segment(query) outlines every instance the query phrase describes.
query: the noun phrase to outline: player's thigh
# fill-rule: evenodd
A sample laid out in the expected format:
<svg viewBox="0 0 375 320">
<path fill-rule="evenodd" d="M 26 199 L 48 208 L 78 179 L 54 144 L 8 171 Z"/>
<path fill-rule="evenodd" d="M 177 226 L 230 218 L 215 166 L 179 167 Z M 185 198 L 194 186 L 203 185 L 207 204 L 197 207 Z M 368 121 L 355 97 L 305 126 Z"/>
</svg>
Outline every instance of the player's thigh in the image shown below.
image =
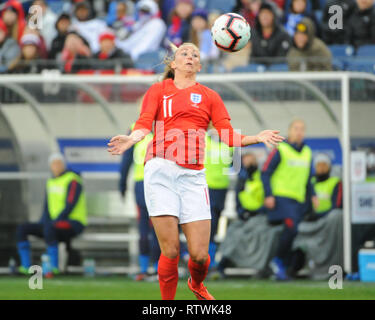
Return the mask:
<svg viewBox="0 0 375 320">
<path fill-rule="evenodd" d="M 210 238 L 211 220 L 207 219 L 208 220 L 202 220 L 190 222 L 185 224 L 181 224 L 182 231 L 184 232 L 187 241 L 188 249 L 190 255 L 193 261 L 199 263 L 204 263 L 208 256 L 208 251 Z"/>
<path fill-rule="evenodd" d="M 158 216 L 151 217 L 152 224 L 157 237 L 162 254 L 167 257 L 172 259 L 177 257 L 179 254 L 179 239 L 178 218 L 174 216 L 170 215 L 160 215 Z"/>
</svg>

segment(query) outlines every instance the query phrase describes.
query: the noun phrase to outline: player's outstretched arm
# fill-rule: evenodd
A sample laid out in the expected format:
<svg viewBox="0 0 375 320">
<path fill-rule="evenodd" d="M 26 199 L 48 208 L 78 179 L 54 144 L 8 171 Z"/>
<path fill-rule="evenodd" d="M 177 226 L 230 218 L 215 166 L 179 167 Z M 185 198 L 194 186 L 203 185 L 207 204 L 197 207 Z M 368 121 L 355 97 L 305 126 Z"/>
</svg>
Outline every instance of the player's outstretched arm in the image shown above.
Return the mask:
<svg viewBox="0 0 375 320">
<path fill-rule="evenodd" d="M 241 142 L 243 146 L 245 146 L 260 143 L 264 143 L 267 147 L 271 148 L 278 145 L 278 143 L 282 142 L 285 138 L 277 134 L 281 131 L 275 130 L 263 130 L 255 136 L 245 136 L 243 137 Z"/>
<path fill-rule="evenodd" d="M 129 135 L 119 135 L 112 137 L 110 141 L 107 145 L 108 145 L 108 147 L 107 151 L 113 155 L 120 155 L 130 148 L 135 144 L 140 141 L 143 140 L 146 135 L 146 133 L 142 130 L 135 130 Z"/>
</svg>

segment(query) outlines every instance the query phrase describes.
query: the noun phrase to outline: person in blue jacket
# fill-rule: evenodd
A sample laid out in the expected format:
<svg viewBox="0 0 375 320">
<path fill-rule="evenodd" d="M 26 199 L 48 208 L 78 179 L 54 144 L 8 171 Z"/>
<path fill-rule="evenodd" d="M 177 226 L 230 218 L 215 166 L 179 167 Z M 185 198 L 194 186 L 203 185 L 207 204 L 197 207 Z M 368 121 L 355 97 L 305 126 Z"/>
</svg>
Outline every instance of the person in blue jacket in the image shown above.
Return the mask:
<svg viewBox="0 0 375 320">
<path fill-rule="evenodd" d="M 315 208 L 318 206 L 318 200 L 311 182 L 312 172 L 312 153 L 310 148 L 304 143 L 305 129 L 305 125 L 304 121 L 300 119 L 293 120 L 289 127 L 287 141 L 280 143 L 277 149 L 273 149 L 269 155 L 263 167 L 261 176 L 264 188 L 265 196 L 264 205 L 268 210 L 268 220 L 271 225 L 283 224 L 284 227 L 279 239 L 275 256 L 271 261 L 270 266 L 277 280 L 289 280 L 287 269 L 292 252 L 292 245 L 298 230 L 298 225 L 303 218 L 306 208 L 306 195 L 310 195 Z"/>
<path fill-rule="evenodd" d="M 28 269 L 31 265 L 30 248 L 30 244 L 28 240 L 28 235 L 33 235 L 44 239 L 47 245 L 47 254 L 50 260 L 51 270 L 43 270 L 43 274 L 47 277 L 51 277 L 55 274 L 59 274 L 58 263 L 58 241 L 67 241 L 80 234 L 84 229 L 87 224 L 87 212 L 85 194 L 83 191 L 82 182 L 80 175 L 66 168 L 65 160 L 61 154 L 57 153 L 51 155 L 49 159 L 50 168 L 53 176 L 46 181 L 46 191 L 43 214 L 38 223 L 25 223 L 18 226 L 16 233 L 17 243 L 17 247 L 21 263 L 18 271 L 23 274 L 28 274 Z"/>
</svg>

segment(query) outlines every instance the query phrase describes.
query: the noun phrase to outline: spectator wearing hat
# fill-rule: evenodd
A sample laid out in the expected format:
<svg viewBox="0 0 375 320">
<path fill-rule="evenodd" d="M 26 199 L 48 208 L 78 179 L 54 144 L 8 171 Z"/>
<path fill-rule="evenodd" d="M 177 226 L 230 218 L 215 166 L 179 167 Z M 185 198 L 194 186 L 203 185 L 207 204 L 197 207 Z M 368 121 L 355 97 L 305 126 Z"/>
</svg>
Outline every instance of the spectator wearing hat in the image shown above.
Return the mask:
<svg viewBox="0 0 375 320">
<path fill-rule="evenodd" d="M 22 5 L 19 1 L 14 0 L 10 0 L 5 3 L 3 10 L 1 12 L 1 17 L 3 21 L 7 27 L 8 32 L 8 36 L 14 39 L 19 43 L 23 34 L 26 25 L 25 20 L 25 14 Z"/>
<path fill-rule="evenodd" d="M 332 58 L 331 52 L 323 42 L 315 36 L 315 28 L 313 22 L 308 18 L 304 18 L 297 24 L 295 33 L 293 39 L 293 46 L 289 51 L 287 55 L 287 59 L 290 71 L 327 71 L 332 70 L 332 66 L 331 62 Z"/>
<path fill-rule="evenodd" d="M 328 155 L 321 153 L 314 157 L 314 164 L 315 174 L 312 178 L 312 184 L 319 201 L 319 205 L 312 209 L 312 213 L 309 214 L 308 219 L 310 221 L 316 220 L 328 214 L 334 209 L 338 208 L 342 208 L 342 183 L 340 178 L 332 176 L 330 176 L 331 170 L 331 161 Z"/>
<path fill-rule="evenodd" d="M 356 0 L 356 4 L 348 22 L 348 39 L 350 43 L 355 47 L 357 47 L 368 44 L 375 44 L 375 10 L 374 3 L 375 5 L 375 0 Z"/>
<path fill-rule="evenodd" d="M 188 41 L 189 37 L 190 30 L 191 16 L 194 10 L 194 0 L 176 0 L 176 5 L 174 10 L 172 10 L 170 14 L 166 38 L 170 41 L 177 46 L 181 45 L 184 42 Z"/>
<path fill-rule="evenodd" d="M 37 35 L 33 34 L 24 34 L 20 40 L 21 50 L 21 55 L 19 60 L 17 64 L 13 70 L 14 73 L 40 73 L 43 68 L 40 59 L 42 58 L 40 53 L 42 48 L 40 39 Z"/>
<path fill-rule="evenodd" d="M 47 245 L 47 253 L 49 256 L 52 269 L 52 273 L 44 274 L 47 278 L 59 273 L 58 264 L 58 241 L 67 241 L 81 234 L 87 224 L 87 213 L 85 195 L 80 175 L 67 169 L 64 157 L 60 154 L 52 154 L 49 159 L 49 166 L 53 176 L 47 180 L 46 184 L 45 199 L 43 213 L 41 219 L 36 223 L 26 223 L 19 225 L 16 232 L 17 242 L 17 247 L 20 258 L 21 264 L 19 272 L 28 275 L 28 269 L 31 265 L 30 249 L 30 244 L 28 240 L 28 235 L 33 235 L 44 239 Z"/>
<path fill-rule="evenodd" d="M 56 37 L 52 40 L 50 52 L 49 50 L 49 59 L 56 59 L 58 55 L 62 52 L 66 38 L 70 30 L 71 23 L 71 19 L 69 15 L 65 13 L 62 13 L 57 19 L 55 24 L 55 28 L 57 33 Z"/>
<path fill-rule="evenodd" d="M 116 69 L 116 66 L 120 66 L 120 68 L 133 68 L 134 66 L 133 62 L 129 54 L 125 53 L 120 49 L 116 47 L 115 40 L 116 38 L 114 33 L 110 31 L 106 31 L 99 36 L 99 40 L 100 48 L 99 52 L 93 55 L 92 59 L 98 59 L 93 62 L 92 67 L 94 69 L 105 69 L 107 70 L 112 69 Z"/>
<path fill-rule="evenodd" d="M 86 1 L 82 1 L 75 4 L 74 10 L 74 16 L 72 20 L 72 28 L 82 37 L 88 42 L 91 52 L 95 53 L 99 51 L 99 46 L 98 35 L 105 31 L 108 28 L 105 22 L 97 18 L 91 18 L 92 16 L 91 12 L 92 10 L 90 3 Z"/>
<path fill-rule="evenodd" d="M 5 73 L 10 71 L 15 65 L 20 54 L 20 49 L 17 42 L 13 39 L 8 36 L 8 30 L 4 22 L 0 19 L 0 73 Z"/>
<path fill-rule="evenodd" d="M 48 52 L 50 50 L 52 41 L 56 36 L 55 24 L 57 19 L 57 15 L 48 7 L 48 5 L 47 1 L 43 0 L 36 0 L 31 4 L 34 6 L 38 6 L 41 8 L 42 12 L 42 27 L 40 31 L 40 32 L 44 39 L 46 46 Z"/>
<path fill-rule="evenodd" d="M 190 41 L 198 47 L 200 51 L 200 59 L 202 63 L 203 63 L 209 60 L 217 59 L 219 56 L 219 52 L 218 48 L 214 45 L 208 23 L 208 18 L 207 11 L 203 9 L 197 9 L 193 12 L 191 22 Z"/>
<path fill-rule="evenodd" d="M 142 0 L 136 3 L 136 16 L 138 17 L 131 29 L 130 35 L 124 40 L 117 39 L 116 46 L 132 56 L 133 61 L 137 60 L 140 55 L 147 52 L 155 51 L 160 48 L 160 45 L 164 37 L 166 29 L 166 26 L 164 22 L 159 16 L 159 8 L 155 1 L 151 0 Z"/>
<path fill-rule="evenodd" d="M 275 11 L 274 5 L 268 2 L 264 2 L 261 6 L 256 20 L 255 26 L 252 30 L 251 47 L 251 61 L 268 65 L 272 63 L 277 63 L 284 62 L 287 53 L 291 46 L 292 40 L 289 35 L 278 21 Z"/>
</svg>

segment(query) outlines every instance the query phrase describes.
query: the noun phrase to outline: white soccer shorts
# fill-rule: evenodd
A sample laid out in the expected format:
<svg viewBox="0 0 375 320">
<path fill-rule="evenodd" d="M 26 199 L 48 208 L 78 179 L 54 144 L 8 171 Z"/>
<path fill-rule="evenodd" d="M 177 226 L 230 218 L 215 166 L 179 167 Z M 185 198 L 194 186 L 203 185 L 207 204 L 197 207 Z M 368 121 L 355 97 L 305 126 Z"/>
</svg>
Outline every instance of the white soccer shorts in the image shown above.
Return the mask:
<svg viewBox="0 0 375 320">
<path fill-rule="evenodd" d="M 176 216 L 179 220 L 179 224 L 183 224 L 195 221 L 211 219 L 209 193 L 205 176 L 205 169 L 199 170 L 195 170 L 182 167 L 172 161 L 160 158 L 153 158 L 145 163 L 144 184 L 145 199 L 149 216 L 171 215 Z"/>
</svg>

